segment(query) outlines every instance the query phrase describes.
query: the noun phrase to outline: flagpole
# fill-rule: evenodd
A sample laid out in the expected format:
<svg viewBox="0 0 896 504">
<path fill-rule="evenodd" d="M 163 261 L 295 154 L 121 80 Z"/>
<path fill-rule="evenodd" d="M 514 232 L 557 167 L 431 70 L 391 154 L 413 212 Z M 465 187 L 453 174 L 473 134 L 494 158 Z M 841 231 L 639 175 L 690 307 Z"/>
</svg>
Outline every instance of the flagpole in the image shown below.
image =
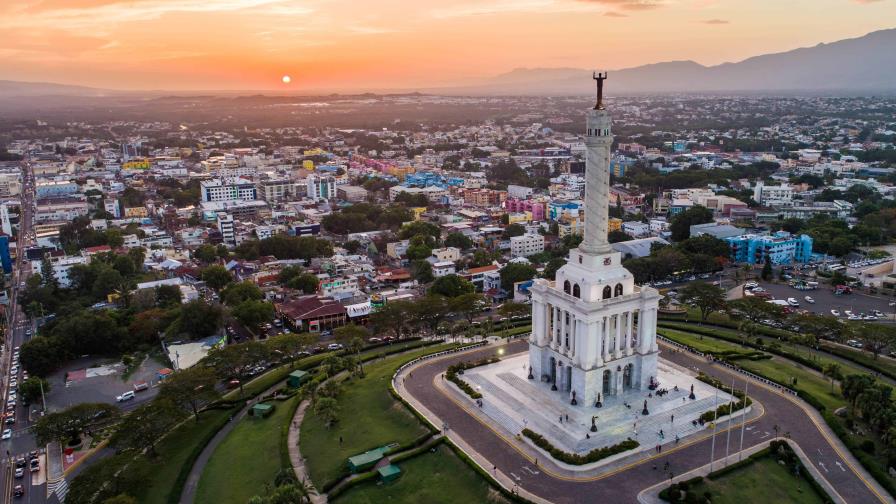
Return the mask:
<svg viewBox="0 0 896 504">
<path fill-rule="evenodd" d="M 714 418 L 712 424 L 713 434 L 712 432 L 711 453 L 711 458 L 710 462 L 709 473 L 713 473 L 714 454 L 714 450 L 716 434 L 716 423 L 718 411 L 717 401 L 718 399 L 718 390 L 716 387 L 714 398 Z"/>
<path fill-rule="evenodd" d="M 748 391 L 749 381 L 745 380 L 744 402 L 744 406 L 742 416 L 740 442 L 739 461 L 742 460 L 743 446 L 744 433 L 746 420 L 745 419 L 747 403 L 746 402 L 748 398 L 747 391 Z"/>
<path fill-rule="evenodd" d="M 732 378 L 731 397 L 731 403 L 730 401 L 728 424 L 726 436 L 726 452 L 725 465 L 727 468 L 729 452 L 729 448 L 731 429 L 731 422 L 734 415 L 733 407 L 736 397 L 734 393 L 735 389 L 734 387 L 735 383 L 735 377 Z"/>
</svg>

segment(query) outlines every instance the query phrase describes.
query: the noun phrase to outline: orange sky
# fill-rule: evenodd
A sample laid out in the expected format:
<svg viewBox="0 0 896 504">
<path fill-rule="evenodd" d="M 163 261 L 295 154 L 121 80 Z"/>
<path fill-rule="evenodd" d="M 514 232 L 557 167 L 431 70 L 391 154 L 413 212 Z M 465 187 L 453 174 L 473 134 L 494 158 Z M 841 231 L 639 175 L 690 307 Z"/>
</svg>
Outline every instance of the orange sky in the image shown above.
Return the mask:
<svg viewBox="0 0 896 504">
<path fill-rule="evenodd" d="M 54 82 L 120 89 L 270 89 L 290 91 L 407 89 L 469 83 L 521 67 L 565 67 L 614 69 L 661 61 L 690 59 L 707 65 L 836 40 L 896 26 L 896 0 L 322 0 L 3 0 L 3 14 L 0 18 L 0 79 Z M 291 84 L 282 84 L 281 75 L 291 75 Z"/>
</svg>

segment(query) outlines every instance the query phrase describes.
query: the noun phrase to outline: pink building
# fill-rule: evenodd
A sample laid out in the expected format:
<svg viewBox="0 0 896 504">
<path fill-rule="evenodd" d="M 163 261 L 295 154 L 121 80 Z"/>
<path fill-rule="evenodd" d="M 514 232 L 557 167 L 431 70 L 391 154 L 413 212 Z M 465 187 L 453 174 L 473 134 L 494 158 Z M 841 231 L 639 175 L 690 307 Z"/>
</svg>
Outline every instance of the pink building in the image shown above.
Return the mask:
<svg viewBox="0 0 896 504">
<path fill-rule="evenodd" d="M 527 200 L 515 198 L 508 198 L 504 203 L 504 207 L 506 211 L 511 213 L 516 212 L 531 212 L 533 221 L 540 221 L 545 220 L 546 210 L 544 202 L 533 200 Z"/>
</svg>

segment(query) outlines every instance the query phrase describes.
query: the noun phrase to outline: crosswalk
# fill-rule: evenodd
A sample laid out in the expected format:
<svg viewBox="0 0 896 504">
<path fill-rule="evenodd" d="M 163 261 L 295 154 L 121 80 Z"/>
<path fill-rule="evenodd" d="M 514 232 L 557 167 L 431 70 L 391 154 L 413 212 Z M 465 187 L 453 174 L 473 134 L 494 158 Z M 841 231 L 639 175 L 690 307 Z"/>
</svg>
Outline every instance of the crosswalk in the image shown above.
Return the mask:
<svg viewBox="0 0 896 504">
<path fill-rule="evenodd" d="M 60 503 L 64 503 L 68 490 L 67 480 L 64 477 L 58 480 L 47 482 L 47 493 L 48 497 L 55 493 Z"/>
</svg>

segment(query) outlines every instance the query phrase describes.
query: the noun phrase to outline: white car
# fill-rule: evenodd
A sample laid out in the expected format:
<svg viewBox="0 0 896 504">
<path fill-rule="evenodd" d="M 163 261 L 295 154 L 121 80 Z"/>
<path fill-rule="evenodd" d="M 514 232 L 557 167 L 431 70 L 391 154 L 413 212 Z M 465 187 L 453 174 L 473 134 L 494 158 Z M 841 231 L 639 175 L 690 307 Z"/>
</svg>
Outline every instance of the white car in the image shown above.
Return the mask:
<svg viewBox="0 0 896 504">
<path fill-rule="evenodd" d="M 788 305 L 789 305 L 793 307 L 797 307 L 799 306 L 799 302 L 794 298 L 788 298 L 787 301 Z"/>
<path fill-rule="evenodd" d="M 117 402 L 123 402 L 134 399 L 135 397 L 135 392 L 133 391 L 128 391 L 116 397 Z"/>
<path fill-rule="evenodd" d="M 834 309 L 833 309 L 829 311 L 833 316 L 837 317 L 841 316 L 841 314 L 838 310 Z"/>
<path fill-rule="evenodd" d="M 847 317 L 850 317 L 854 315 L 854 313 L 850 310 L 845 310 L 844 313 Z"/>
<path fill-rule="evenodd" d="M 749 282 L 744 285 L 744 287 L 747 289 L 754 289 L 758 287 L 760 285 L 756 282 Z"/>
<path fill-rule="evenodd" d="M 12 435 L 12 430 L 10 429 L 4 429 L 2 433 L 2 439 L 5 440 L 11 439 Z"/>
<path fill-rule="evenodd" d="M 815 300 L 810 296 L 805 296 L 804 299 L 807 303 L 814 304 L 815 302 Z"/>
<path fill-rule="evenodd" d="M 753 290 L 754 293 L 758 293 L 765 292 L 765 289 L 761 287 L 755 287 Z"/>
<path fill-rule="evenodd" d="M 862 320 L 862 317 L 858 315 L 850 315 L 846 318 L 849 320 Z"/>
</svg>

